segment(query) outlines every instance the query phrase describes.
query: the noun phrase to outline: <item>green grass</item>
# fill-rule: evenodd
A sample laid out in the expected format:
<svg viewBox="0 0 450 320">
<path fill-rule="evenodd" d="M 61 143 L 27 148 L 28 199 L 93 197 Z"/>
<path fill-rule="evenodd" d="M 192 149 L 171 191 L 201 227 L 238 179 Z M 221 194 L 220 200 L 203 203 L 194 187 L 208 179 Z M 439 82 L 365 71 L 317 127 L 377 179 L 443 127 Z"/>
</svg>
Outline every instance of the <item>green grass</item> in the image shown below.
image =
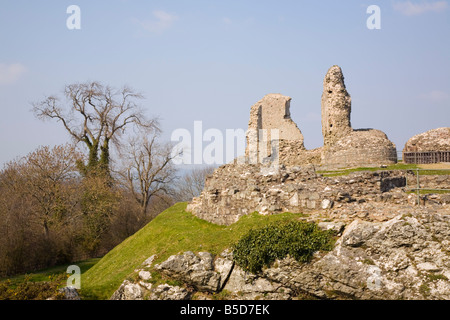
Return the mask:
<svg viewBox="0 0 450 320">
<path fill-rule="evenodd" d="M 420 169 L 420 165 L 412 164 L 397 163 L 397 164 L 387 166 L 386 168 L 374 167 L 365 167 L 353 168 L 334 170 L 327 170 L 317 171 L 317 173 L 321 174 L 326 177 L 341 176 L 347 175 L 353 172 L 368 171 L 396 170 L 414 170 L 419 169 L 419 175 L 450 175 L 450 170 Z"/>
<path fill-rule="evenodd" d="M 82 275 L 81 288 L 81 294 L 84 299 L 108 299 L 119 286 L 142 262 L 153 254 L 157 255 L 156 263 L 163 261 L 171 255 L 190 250 L 194 252 L 207 251 L 213 254 L 218 254 L 225 249 L 229 248 L 251 229 L 261 227 L 270 223 L 297 220 L 305 215 L 300 214 L 286 213 L 275 215 L 265 216 L 254 213 L 243 217 L 237 222 L 229 226 L 216 225 L 200 219 L 185 211 L 186 203 L 178 203 L 160 214 L 143 228 L 117 246 L 106 255 L 94 266 Z"/>
<path fill-rule="evenodd" d="M 24 274 L 6 278 L 0 280 L 1 281 L 9 280 L 11 284 L 11 287 L 15 287 L 25 281 L 38 282 L 47 281 L 54 276 L 65 274 L 70 275 L 66 273 L 68 265 L 75 265 L 79 266 L 82 274 L 88 270 L 100 260 L 100 258 L 95 258 L 86 260 L 69 264 L 61 265 L 36 271 L 36 272 Z"/>
<path fill-rule="evenodd" d="M 387 166 L 387 168 L 373 167 L 366 167 L 352 168 L 336 170 L 320 171 L 316 171 L 319 173 L 325 176 L 340 176 L 347 175 L 352 172 L 369 171 L 391 170 L 413 170 L 418 168 L 418 166 L 414 164 L 408 164 L 398 163 L 396 164 Z"/>
<path fill-rule="evenodd" d="M 428 189 L 424 188 L 419 190 L 419 194 L 423 195 L 430 194 L 446 194 L 450 193 L 450 190 L 444 190 Z M 411 190 L 406 192 L 409 194 L 417 194 L 417 190 Z"/>
<path fill-rule="evenodd" d="M 450 170 L 440 169 L 442 170 L 430 169 L 422 169 L 419 171 L 419 175 L 450 175 Z"/>
</svg>

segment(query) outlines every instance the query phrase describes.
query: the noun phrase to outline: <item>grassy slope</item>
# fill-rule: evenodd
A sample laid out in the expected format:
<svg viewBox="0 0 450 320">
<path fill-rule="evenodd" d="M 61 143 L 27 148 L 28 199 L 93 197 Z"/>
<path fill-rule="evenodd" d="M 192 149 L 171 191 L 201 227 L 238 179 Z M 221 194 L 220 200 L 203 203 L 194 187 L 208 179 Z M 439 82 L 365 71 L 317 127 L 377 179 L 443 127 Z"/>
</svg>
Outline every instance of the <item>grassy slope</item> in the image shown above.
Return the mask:
<svg viewBox="0 0 450 320">
<path fill-rule="evenodd" d="M 101 258 L 92 258 L 92 259 L 76 262 L 69 264 L 61 265 L 48 268 L 25 274 L 13 276 L 8 278 L 0 279 L 0 281 L 9 280 L 13 288 L 22 283 L 27 279 L 32 282 L 36 282 L 47 281 L 53 276 L 64 274 L 68 275 L 67 272 L 67 267 L 70 265 L 76 265 L 80 267 L 82 273 L 86 272 L 90 268 L 98 262 Z"/>
<path fill-rule="evenodd" d="M 217 254 L 237 241 L 250 229 L 266 225 L 276 221 L 297 219 L 303 215 L 299 214 L 285 213 L 279 215 L 263 216 L 255 213 L 241 218 L 238 222 L 230 226 L 219 226 L 197 218 L 189 213 L 185 212 L 186 203 L 179 203 L 164 211 L 147 225 L 135 234 L 128 238 L 102 258 L 98 263 L 82 275 L 81 294 L 86 299 L 108 299 L 123 281 L 146 259 L 152 255 L 157 253 L 157 263 L 166 259 L 171 255 L 190 250 L 195 252 L 206 251 Z"/>
</svg>

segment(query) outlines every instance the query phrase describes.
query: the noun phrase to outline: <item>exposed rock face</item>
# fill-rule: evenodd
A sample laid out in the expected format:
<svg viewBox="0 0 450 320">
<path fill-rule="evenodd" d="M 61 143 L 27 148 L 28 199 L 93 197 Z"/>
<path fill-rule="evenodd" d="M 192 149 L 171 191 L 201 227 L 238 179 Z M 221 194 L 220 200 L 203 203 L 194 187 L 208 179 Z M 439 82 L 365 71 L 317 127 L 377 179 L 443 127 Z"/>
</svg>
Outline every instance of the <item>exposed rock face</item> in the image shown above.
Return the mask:
<svg viewBox="0 0 450 320">
<path fill-rule="evenodd" d="M 213 264 L 213 256 L 209 253 L 205 252 L 201 252 L 196 255 L 193 252 L 189 251 L 180 256 L 172 256 L 167 260 L 160 264 L 155 266 L 155 269 L 168 276 L 175 279 L 180 280 L 192 286 L 198 290 L 216 292 L 219 290 L 221 277 L 218 273 L 214 271 Z"/>
<path fill-rule="evenodd" d="M 111 300 L 142 300 L 143 298 L 143 289 L 140 285 L 136 283 L 132 283 L 131 281 L 127 280 L 125 280 L 121 285 L 114 293 L 111 298 Z"/>
<path fill-rule="evenodd" d="M 57 294 L 47 299 L 48 300 L 81 300 L 81 299 L 76 288 L 71 286 L 67 286 L 69 287 L 64 287 L 59 289 Z"/>
<path fill-rule="evenodd" d="M 416 152 L 439 151 L 450 151 L 450 127 L 444 127 L 431 130 L 414 136 L 408 140 L 404 147 L 403 152 Z"/>
<path fill-rule="evenodd" d="M 381 223 L 370 223 L 356 220 L 346 227 L 345 232 L 339 240 L 334 250 L 291 279 L 309 293 L 322 298 L 327 298 L 334 294 L 338 297 L 364 299 L 448 299 L 450 295 L 450 283 L 448 279 L 450 264 L 450 258 L 447 253 L 448 237 L 450 233 L 450 217 L 445 215 L 414 212 L 406 215 L 400 215 L 391 220 Z"/>
<path fill-rule="evenodd" d="M 135 281 L 131 281 L 126 279 L 114 293 L 109 300 L 146 300 L 144 299 L 153 300 L 182 300 L 189 299 L 192 293 L 184 287 L 174 286 L 166 284 L 165 283 L 153 286 L 152 282 L 152 278 L 150 270 L 154 269 L 153 262 L 155 258 L 155 254 L 144 261 L 140 267 L 134 271 L 134 275 Z M 190 256 L 190 252 L 188 252 L 186 256 Z M 172 261 L 166 261 L 169 265 Z M 179 275 L 182 279 L 183 276 Z"/>
<path fill-rule="evenodd" d="M 138 276 L 136 281 L 125 280 L 109 299 L 114 300 L 185 300 L 191 298 L 194 292 L 199 292 L 216 293 L 222 290 L 229 277 L 234 265 L 229 250 L 225 250 L 220 256 L 215 258 L 213 255 L 207 252 L 200 252 L 196 254 L 190 251 L 177 255 L 170 256 L 167 260 L 159 264 L 153 265 L 154 256 L 151 257 L 150 265 L 147 260 L 142 264 L 142 268 L 158 272 L 164 276 L 183 283 L 183 286 L 175 286 L 165 283 L 159 284 L 154 286 L 151 282 L 151 276 L 143 278 L 143 269 L 138 269 L 133 272 Z M 150 271 L 144 271 L 150 273 Z"/>
<path fill-rule="evenodd" d="M 352 130 L 350 118 L 351 112 L 351 98 L 345 87 L 344 78 L 341 68 L 337 66 L 333 66 L 328 71 L 324 79 L 322 99 L 322 130 L 324 141 L 324 147 L 322 151 L 322 159 L 321 164 L 329 168 L 383 165 L 397 163 L 397 158 L 396 147 L 382 131 L 371 129 L 366 129 Z"/>
<path fill-rule="evenodd" d="M 175 279 L 183 281 L 183 285 L 175 287 L 164 284 L 149 290 L 138 282 L 132 283 L 126 280 L 115 293 L 112 298 L 141 299 L 145 297 L 152 299 L 183 299 L 196 298 L 200 293 L 202 298 L 211 299 L 211 295 L 223 291 L 222 296 L 228 299 L 295 299 L 307 297 L 313 297 L 321 299 L 405 299 L 410 300 L 421 299 L 450 299 L 450 256 L 449 252 L 450 238 L 450 215 L 414 208 L 385 222 L 374 222 L 355 220 L 346 226 L 338 221 L 321 224 L 324 229 L 335 228 L 340 234 L 333 251 L 316 253 L 310 263 L 300 263 L 289 257 L 277 261 L 271 266 L 256 274 L 252 274 L 243 270 L 233 262 L 232 254 L 227 250 L 218 257 L 214 257 L 208 253 L 197 253 L 188 252 L 171 257 L 162 264 L 168 268 L 154 268 Z M 216 273 L 222 282 L 216 291 L 211 291 L 211 287 L 197 286 L 192 292 L 193 280 L 181 266 L 187 265 L 189 270 L 195 265 L 201 265 L 203 260 L 208 270 Z M 211 278 L 208 273 L 202 273 L 204 280 L 198 279 L 194 283 L 209 283 Z"/>
<path fill-rule="evenodd" d="M 63 293 L 64 293 L 65 299 L 66 300 L 80 300 L 80 298 L 77 289 L 73 287 L 65 287 L 58 290 Z"/>
</svg>

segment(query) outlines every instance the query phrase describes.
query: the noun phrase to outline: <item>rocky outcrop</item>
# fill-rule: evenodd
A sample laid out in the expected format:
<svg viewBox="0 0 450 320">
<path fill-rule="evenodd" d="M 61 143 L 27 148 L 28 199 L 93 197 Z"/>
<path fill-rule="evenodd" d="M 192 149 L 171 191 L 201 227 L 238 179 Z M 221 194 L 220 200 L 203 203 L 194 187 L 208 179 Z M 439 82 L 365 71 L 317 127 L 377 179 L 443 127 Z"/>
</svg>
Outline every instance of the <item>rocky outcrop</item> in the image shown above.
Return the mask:
<svg viewBox="0 0 450 320">
<path fill-rule="evenodd" d="M 440 151 L 450 151 L 450 127 L 442 127 L 425 132 L 414 136 L 408 140 L 404 147 L 403 152 L 417 152 Z"/>
<path fill-rule="evenodd" d="M 71 286 L 65 286 L 67 287 L 59 288 L 57 294 L 56 294 L 49 298 L 46 299 L 48 300 L 81 300 L 78 291 L 75 287 Z"/>
<path fill-rule="evenodd" d="M 161 284 L 155 288 L 147 289 L 139 278 L 133 283 L 127 279 L 111 298 L 118 299 L 187 299 L 192 298 L 212 299 L 215 293 L 226 299 L 274 299 L 278 300 L 311 298 L 322 299 L 387 299 L 391 300 L 404 299 L 410 300 L 423 299 L 450 299 L 450 255 L 449 250 L 450 240 L 450 215 L 430 212 L 423 209 L 416 209 L 383 222 L 372 222 L 356 220 L 347 225 L 342 233 L 343 225 L 338 221 L 322 224 L 323 228 L 336 228 L 341 232 L 333 250 L 329 252 L 317 252 L 310 263 L 300 263 L 289 257 L 277 261 L 257 274 L 250 274 L 234 264 L 231 252 L 226 251 L 217 258 L 208 253 L 197 253 L 188 252 L 173 256 L 153 268 L 183 283 L 177 287 Z M 206 285 L 212 278 L 217 279 L 220 285 Z M 193 277 L 194 270 L 201 270 Z"/>
<path fill-rule="evenodd" d="M 134 281 L 125 280 L 113 294 L 110 300 L 185 300 L 191 298 L 195 292 L 200 292 L 215 293 L 220 292 L 228 279 L 234 265 L 232 258 L 228 250 L 226 250 L 218 257 L 214 257 L 211 253 L 205 252 L 194 253 L 189 251 L 179 255 L 172 255 L 166 260 L 159 264 L 152 265 L 155 256 L 152 256 L 143 263 L 141 268 L 135 270 L 133 276 L 129 277 L 137 280 Z M 165 279 L 174 280 L 183 284 L 183 286 L 179 286 L 156 282 L 152 279 L 151 272 L 147 270 L 159 273 Z"/>
<path fill-rule="evenodd" d="M 76 288 L 74 287 L 68 286 L 70 287 L 64 287 L 60 289 L 58 291 L 64 295 L 64 300 L 81 300 L 81 299 Z"/>
<path fill-rule="evenodd" d="M 167 260 L 160 264 L 155 266 L 155 269 L 165 275 L 171 278 L 182 281 L 195 288 L 201 291 L 217 292 L 220 287 L 221 278 L 220 274 L 214 270 L 213 263 L 213 257 L 210 253 L 204 252 L 199 252 L 196 256 L 193 252 L 189 251 L 180 256 L 172 256 Z"/>
</svg>

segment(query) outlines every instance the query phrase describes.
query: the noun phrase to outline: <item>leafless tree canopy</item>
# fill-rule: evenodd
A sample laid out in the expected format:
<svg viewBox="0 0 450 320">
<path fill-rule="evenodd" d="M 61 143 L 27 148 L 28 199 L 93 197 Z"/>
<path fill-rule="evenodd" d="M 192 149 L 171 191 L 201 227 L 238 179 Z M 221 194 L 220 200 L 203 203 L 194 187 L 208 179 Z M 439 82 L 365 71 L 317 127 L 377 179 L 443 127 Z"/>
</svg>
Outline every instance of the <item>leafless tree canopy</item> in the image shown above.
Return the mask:
<svg viewBox="0 0 450 320">
<path fill-rule="evenodd" d="M 122 169 L 119 172 L 123 182 L 139 205 L 141 209 L 142 217 L 145 217 L 150 200 L 156 196 L 165 199 L 167 195 L 171 194 L 172 185 L 176 179 L 176 170 L 172 163 L 171 144 L 163 144 L 159 143 L 157 133 L 150 136 L 138 136 L 130 140 L 123 155 L 125 159 Z"/>
<path fill-rule="evenodd" d="M 55 119 L 60 122 L 75 141 L 85 143 L 89 151 L 89 158 L 87 166 L 93 167 L 98 164 L 109 165 L 109 146 L 111 141 L 117 145 L 122 135 L 128 127 L 132 126 L 152 130 L 158 130 L 158 123 L 156 119 L 147 119 L 137 103 L 144 96 L 127 87 L 118 90 L 109 86 L 105 86 L 98 82 L 87 82 L 87 83 L 67 85 L 64 90 L 64 102 L 54 96 L 49 96 L 42 101 L 33 103 L 33 111 L 39 119 Z"/>
<path fill-rule="evenodd" d="M 52 119 L 61 123 L 75 143 L 52 147 L 41 147 L 22 158 L 9 162 L 0 172 L 0 275 L 24 272 L 57 264 L 71 262 L 103 254 L 134 233 L 162 211 L 174 203 L 173 191 L 177 177 L 177 171 L 172 162 L 173 152 L 170 144 L 160 142 L 158 120 L 146 118 L 138 104 L 143 97 L 127 86 L 119 90 L 94 82 L 66 85 L 62 99 L 51 95 L 39 102 L 33 103 L 33 112 L 39 118 L 45 120 Z M 85 146 L 89 152 L 84 154 L 77 150 L 77 144 Z M 117 157 L 110 157 L 110 148 L 116 145 Z"/>
<path fill-rule="evenodd" d="M 206 177 L 210 175 L 214 172 L 215 166 L 207 166 L 195 168 L 183 175 L 177 183 L 176 188 L 175 197 L 176 201 L 181 202 L 190 201 L 194 197 L 199 196 L 204 187 Z"/>
</svg>

